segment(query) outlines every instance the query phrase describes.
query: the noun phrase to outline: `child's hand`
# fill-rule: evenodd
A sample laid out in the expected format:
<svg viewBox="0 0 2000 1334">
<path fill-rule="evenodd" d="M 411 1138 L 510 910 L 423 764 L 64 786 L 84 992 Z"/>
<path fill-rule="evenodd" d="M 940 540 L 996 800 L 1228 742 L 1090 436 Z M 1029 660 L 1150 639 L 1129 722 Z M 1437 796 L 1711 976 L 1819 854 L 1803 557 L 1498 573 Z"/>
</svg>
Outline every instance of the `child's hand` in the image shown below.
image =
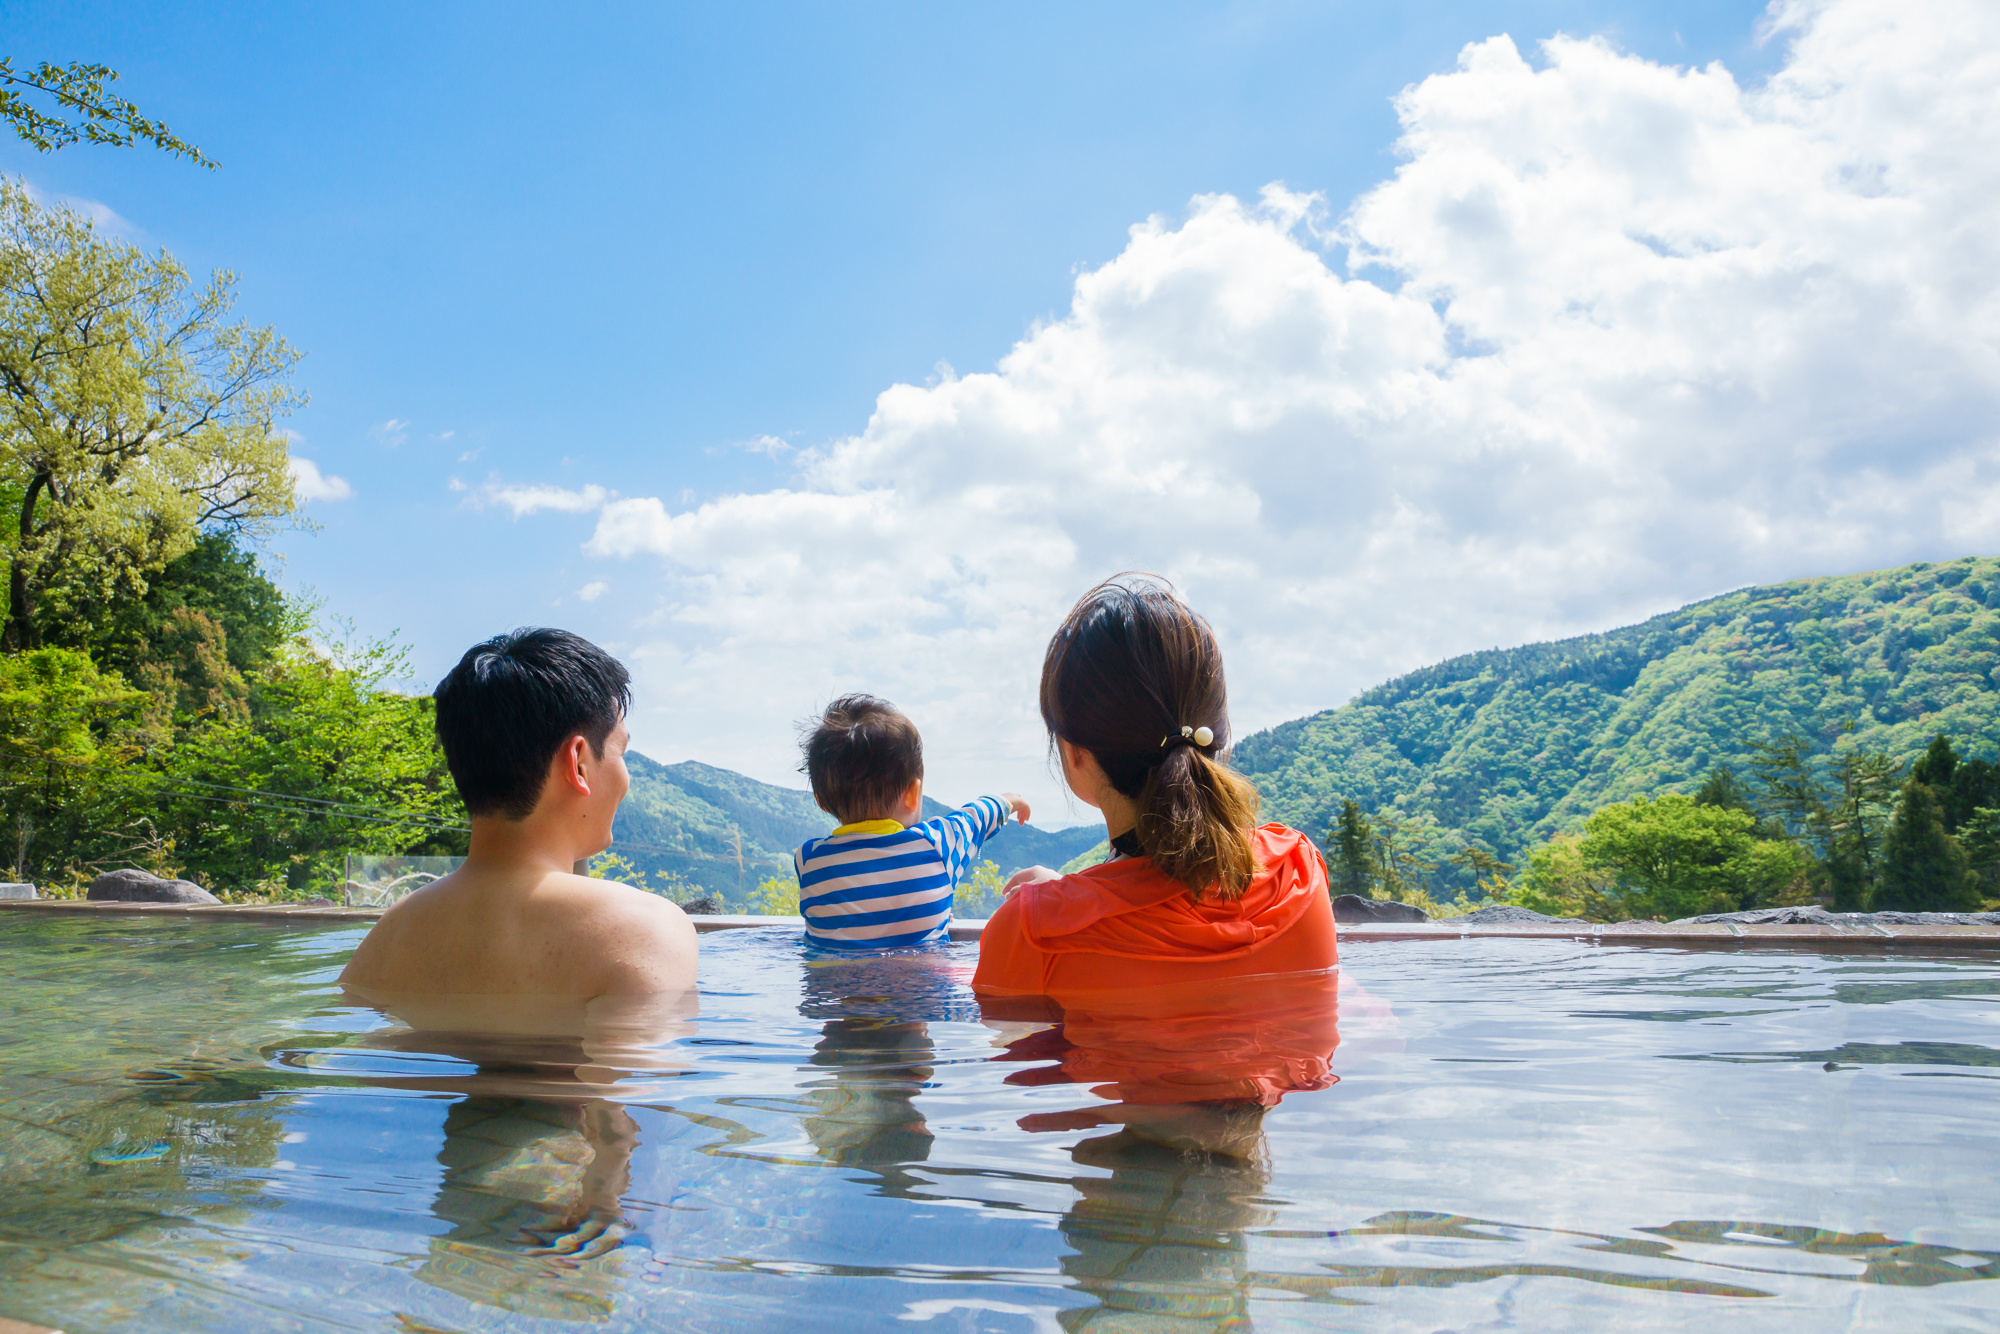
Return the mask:
<svg viewBox="0 0 2000 1334">
<path fill-rule="evenodd" d="M 1003 792 L 1000 797 L 1008 803 L 1018 823 L 1025 825 L 1030 817 L 1030 807 L 1026 800 L 1017 793 Z"/>
<path fill-rule="evenodd" d="M 1011 896 L 1017 889 L 1026 884 L 1061 878 L 1060 873 L 1044 866 L 1036 865 L 1016 871 L 1007 881 L 1003 887 L 1003 896 Z"/>
</svg>

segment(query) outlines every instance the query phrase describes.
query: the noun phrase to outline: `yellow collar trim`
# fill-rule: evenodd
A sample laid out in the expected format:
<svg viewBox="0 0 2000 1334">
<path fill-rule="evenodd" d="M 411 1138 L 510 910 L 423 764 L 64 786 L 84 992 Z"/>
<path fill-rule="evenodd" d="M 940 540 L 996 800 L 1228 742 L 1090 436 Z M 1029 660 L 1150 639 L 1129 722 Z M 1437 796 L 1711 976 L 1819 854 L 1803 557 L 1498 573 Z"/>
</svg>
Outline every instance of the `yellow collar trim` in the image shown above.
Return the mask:
<svg viewBox="0 0 2000 1334">
<path fill-rule="evenodd" d="M 837 836 L 849 834 L 864 834 L 877 835 L 901 832 L 907 827 L 895 819 L 885 818 L 844 824 L 836 828 L 830 836 Z"/>
</svg>

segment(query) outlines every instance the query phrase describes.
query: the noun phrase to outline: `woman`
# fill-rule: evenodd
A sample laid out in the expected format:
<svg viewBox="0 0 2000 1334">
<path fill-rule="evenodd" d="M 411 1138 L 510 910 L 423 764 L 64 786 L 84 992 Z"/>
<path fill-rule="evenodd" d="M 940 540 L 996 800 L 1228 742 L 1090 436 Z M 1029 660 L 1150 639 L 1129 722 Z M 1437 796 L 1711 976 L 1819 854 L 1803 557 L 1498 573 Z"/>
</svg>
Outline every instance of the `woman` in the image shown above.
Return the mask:
<svg viewBox="0 0 2000 1334">
<path fill-rule="evenodd" d="M 1066 877 L 1039 866 L 1017 873 L 984 932 L 973 988 L 984 997 L 1047 996 L 1141 989 L 1270 974 L 1328 970 L 1336 964 L 1336 939 L 1323 860 L 1305 836 L 1278 824 L 1256 826 L 1257 792 L 1225 765 L 1228 730 L 1223 664 L 1211 629 L 1164 584 L 1143 576 L 1119 576 L 1086 593 L 1054 636 L 1045 657 L 1039 703 L 1067 781 L 1079 798 L 1103 812 L 1113 856 L 1100 865 Z"/>
</svg>

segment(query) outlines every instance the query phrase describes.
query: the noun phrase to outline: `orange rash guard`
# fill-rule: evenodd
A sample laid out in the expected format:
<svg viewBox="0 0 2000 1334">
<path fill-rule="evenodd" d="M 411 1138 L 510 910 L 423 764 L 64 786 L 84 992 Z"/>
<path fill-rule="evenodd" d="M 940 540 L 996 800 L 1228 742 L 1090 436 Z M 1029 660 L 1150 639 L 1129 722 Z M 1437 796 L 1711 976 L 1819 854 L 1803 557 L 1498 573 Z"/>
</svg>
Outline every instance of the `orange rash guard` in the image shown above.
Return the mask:
<svg viewBox="0 0 2000 1334">
<path fill-rule="evenodd" d="M 1252 832 L 1258 872 L 1239 899 L 1197 898 L 1142 858 L 1121 858 L 1068 876 L 1022 886 L 995 912 L 982 933 L 973 990 L 983 996 L 1062 996 L 1066 992 L 1100 993 L 1259 975 L 1324 970 L 1337 964 L 1337 944 L 1325 863 L 1305 835 L 1273 823 Z"/>
</svg>

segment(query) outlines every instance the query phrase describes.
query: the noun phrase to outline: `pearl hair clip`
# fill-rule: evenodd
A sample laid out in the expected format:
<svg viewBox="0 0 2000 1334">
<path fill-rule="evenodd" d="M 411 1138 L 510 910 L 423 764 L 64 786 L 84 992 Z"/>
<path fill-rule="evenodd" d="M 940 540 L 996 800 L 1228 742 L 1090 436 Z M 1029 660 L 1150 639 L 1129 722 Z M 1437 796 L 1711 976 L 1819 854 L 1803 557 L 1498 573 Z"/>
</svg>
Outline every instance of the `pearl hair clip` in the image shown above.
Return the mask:
<svg viewBox="0 0 2000 1334">
<path fill-rule="evenodd" d="M 1207 726 L 1195 727 L 1184 725 L 1180 730 L 1180 737 L 1191 741 L 1198 747 L 1206 748 L 1214 742 L 1214 732 Z M 1162 739 L 1160 744 L 1163 748 L 1174 738 L 1170 736 Z"/>
</svg>

